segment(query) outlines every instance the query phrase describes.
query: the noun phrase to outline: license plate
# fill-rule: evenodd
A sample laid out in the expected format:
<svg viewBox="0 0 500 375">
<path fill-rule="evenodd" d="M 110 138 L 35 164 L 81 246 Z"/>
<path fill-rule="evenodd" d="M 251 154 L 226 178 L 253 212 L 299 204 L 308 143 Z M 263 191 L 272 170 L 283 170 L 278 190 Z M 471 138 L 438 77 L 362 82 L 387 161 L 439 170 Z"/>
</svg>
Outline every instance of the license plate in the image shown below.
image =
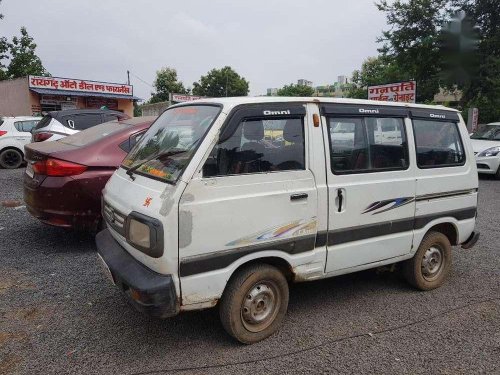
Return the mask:
<svg viewBox="0 0 500 375">
<path fill-rule="evenodd" d="M 110 281 L 114 284 L 115 284 L 115 282 L 111 272 L 109 268 L 99 253 L 98 255 L 100 267 Z"/>
<path fill-rule="evenodd" d="M 26 174 L 31 178 L 35 177 L 34 176 L 34 171 L 32 165 L 29 163 L 28 162 L 26 169 Z"/>
</svg>

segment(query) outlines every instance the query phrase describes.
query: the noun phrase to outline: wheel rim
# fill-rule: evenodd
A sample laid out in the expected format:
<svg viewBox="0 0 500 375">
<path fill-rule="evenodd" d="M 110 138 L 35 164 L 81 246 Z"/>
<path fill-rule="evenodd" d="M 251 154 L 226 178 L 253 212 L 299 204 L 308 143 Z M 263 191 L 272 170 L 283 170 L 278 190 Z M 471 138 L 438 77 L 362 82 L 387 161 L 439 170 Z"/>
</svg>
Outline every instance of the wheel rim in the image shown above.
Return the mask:
<svg viewBox="0 0 500 375">
<path fill-rule="evenodd" d="M 436 245 L 432 245 L 424 254 L 421 264 L 422 274 L 424 278 L 428 281 L 432 281 L 436 279 L 440 275 L 443 268 L 444 258 L 442 249 Z"/>
<path fill-rule="evenodd" d="M 14 167 L 19 165 L 21 161 L 21 157 L 18 152 L 14 151 L 8 151 L 10 150 L 6 151 L 2 154 L 2 159 L 5 165 L 9 167 Z"/>
<path fill-rule="evenodd" d="M 252 286 L 247 292 L 241 306 L 241 319 L 243 324 L 246 329 L 252 332 L 259 332 L 270 326 L 274 320 L 278 312 L 281 301 L 281 297 L 277 285 L 272 281 L 260 281 Z"/>
</svg>

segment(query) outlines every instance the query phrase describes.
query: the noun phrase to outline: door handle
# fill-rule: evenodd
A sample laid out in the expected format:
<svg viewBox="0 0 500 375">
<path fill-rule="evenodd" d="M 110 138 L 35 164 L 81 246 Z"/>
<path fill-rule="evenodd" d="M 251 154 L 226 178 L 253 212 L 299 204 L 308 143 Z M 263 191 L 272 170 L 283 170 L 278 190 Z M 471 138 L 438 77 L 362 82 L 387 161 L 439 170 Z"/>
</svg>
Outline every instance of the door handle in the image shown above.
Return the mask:
<svg viewBox="0 0 500 375">
<path fill-rule="evenodd" d="M 343 208 L 344 198 L 343 189 L 337 189 L 337 195 L 338 211 L 339 213 L 342 212 Z"/>
<path fill-rule="evenodd" d="M 290 200 L 293 201 L 297 200 L 306 199 L 308 198 L 308 194 L 306 193 L 301 193 L 297 194 L 294 194 L 290 196 Z"/>
</svg>

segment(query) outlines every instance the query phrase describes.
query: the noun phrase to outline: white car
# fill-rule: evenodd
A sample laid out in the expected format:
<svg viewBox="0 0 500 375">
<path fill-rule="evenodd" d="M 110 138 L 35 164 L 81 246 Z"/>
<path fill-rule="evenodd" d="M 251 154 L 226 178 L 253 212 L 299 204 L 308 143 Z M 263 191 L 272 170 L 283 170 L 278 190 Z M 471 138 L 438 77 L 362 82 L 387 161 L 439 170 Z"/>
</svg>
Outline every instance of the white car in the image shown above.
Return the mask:
<svg viewBox="0 0 500 375">
<path fill-rule="evenodd" d="M 101 109 L 75 109 L 71 110 L 54 111 L 47 113 L 32 131 L 32 142 L 54 141 L 79 132 L 105 122 L 114 121 L 129 118 L 123 113 L 118 111 Z"/>
<path fill-rule="evenodd" d="M 0 119 L 0 167 L 5 168 L 12 169 L 20 167 L 24 160 L 23 154 L 24 146 L 31 142 L 31 131 L 41 119 L 40 117 L 5 117 Z"/>
<path fill-rule="evenodd" d="M 485 127 L 471 135 L 471 142 L 476 158 L 478 173 L 490 174 L 495 175 L 496 179 L 500 179 L 500 122 L 487 124 Z"/>
</svg>

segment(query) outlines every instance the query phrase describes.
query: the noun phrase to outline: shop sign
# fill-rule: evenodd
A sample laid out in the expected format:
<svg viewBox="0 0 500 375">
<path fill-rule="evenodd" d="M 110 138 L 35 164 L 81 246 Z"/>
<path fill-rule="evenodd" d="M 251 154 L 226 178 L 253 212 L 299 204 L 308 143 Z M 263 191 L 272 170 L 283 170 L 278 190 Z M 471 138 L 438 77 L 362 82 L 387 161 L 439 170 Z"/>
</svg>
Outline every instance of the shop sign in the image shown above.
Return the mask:
<svg viewBox="0 0 500 375">
<path fill-rule="evenodd" d="M 403 82 L 387 84 L 383 85 L 371 86 L 368 87 L 368 100 L 400 102 L 413 103 L 417 102 L 416 101 L 416 81 L 409 81 L 407 82 Z"/>
<path fill-rule="evenodd" d="M 100 108 L 105 107 L 109 109 L 118 109 L 118 101 L 115 99 L 102 98 L 94 97 L 87 97 L 86 100 L 87 108 Z"/>
<path fill-rule="evenodd" d="M 129 96 L 133 96 L 133 86 L 124 84 L 109 83 L 74 79 L 51 77 L 29 76 L 29 88 L 40 88 L 56 90 L 64 92 L 65 91 L 76 91 L 90 93 L 102 93 Z"/>
<path fill-rule="evenodd" d="M 205 98 L 201 96 L 186 95 L 184 94 L 179 94 L 171 93 L 170 96 L 170 101 L 179 103 L 180 102 L 186 102 L 193 101 Z"/>
</svg>

